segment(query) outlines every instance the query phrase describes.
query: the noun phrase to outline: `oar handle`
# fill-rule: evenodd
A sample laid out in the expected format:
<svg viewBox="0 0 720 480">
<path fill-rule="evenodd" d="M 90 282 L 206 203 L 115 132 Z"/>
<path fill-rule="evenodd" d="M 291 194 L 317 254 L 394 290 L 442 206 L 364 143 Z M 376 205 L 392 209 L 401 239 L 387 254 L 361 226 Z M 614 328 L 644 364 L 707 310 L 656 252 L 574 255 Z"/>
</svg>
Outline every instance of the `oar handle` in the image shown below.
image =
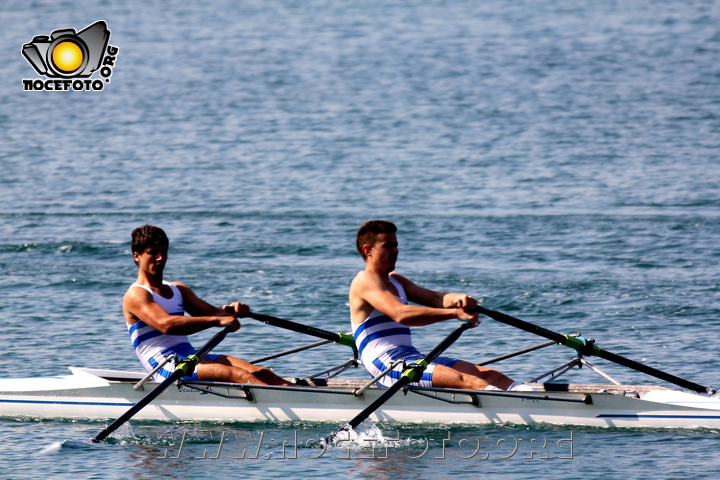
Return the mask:
<svg viewBox="0 0 720 480">
<path fill-rule="evenodd" d="M 510 316 L 503 313 L 491 310 L 478 306 L 476 309 L 477 312 L 501 322 L 529 332 L 535 334 L 564 345 L 567 339 L 567 336 L 557 333 Z"/>
<path fill-rule="evenodd" d="M 268 315 L 251 312 L 249 317 L 266 324 L 313 336 L 334 342 L 343 345 L 355 348 L 355 341 L 352 335 L 341 333 L 335 333 L 314 327 L 301 324 Z"/>
</svg>

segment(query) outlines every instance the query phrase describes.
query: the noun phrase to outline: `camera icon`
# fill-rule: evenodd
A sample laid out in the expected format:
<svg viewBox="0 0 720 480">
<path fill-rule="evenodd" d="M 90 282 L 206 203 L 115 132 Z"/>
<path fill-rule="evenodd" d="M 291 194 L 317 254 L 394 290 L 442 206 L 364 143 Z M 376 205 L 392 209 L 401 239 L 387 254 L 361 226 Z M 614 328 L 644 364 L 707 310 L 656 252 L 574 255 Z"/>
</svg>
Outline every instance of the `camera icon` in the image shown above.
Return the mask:
<svg viewBox="0 0 720 480">
<path fill-rule="evenodd" d="M 59 29 L 52 32 L 50 36 L 43 35 L 35 36 L 31 42 L 23 45 L 22 54 L 39 74 L 49 77 L 58 78 L 88 77 L 99 68 L 111 34 L 104 21 L 99 21 L 76 33 L 74 29 Z"/>
</svg>

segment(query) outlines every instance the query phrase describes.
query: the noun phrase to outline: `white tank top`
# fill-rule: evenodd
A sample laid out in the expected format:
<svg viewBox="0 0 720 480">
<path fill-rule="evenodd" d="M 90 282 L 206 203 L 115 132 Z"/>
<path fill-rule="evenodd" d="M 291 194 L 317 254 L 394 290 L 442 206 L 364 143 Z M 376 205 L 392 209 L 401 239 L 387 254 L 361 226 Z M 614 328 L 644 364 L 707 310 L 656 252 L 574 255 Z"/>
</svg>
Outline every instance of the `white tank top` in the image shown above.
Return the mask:
<svg viewBox="0 0 720 480">
<path fill-rule="evenodd" d="M 380 311 L 375 309 L 361 325 L 352 324 L 353 334 L 358 351 L 364 364 L 369 365 L 384 353 L 400 346 L 412 346 L 412 340 L 410 330 L 407 326 L 401 325 Z M 408 304 L 407 296 L 401 284 L 390 275 L 389 279 L 398 291 L 397 299 L 404 304 Z"/>
<path fill-rule="evenodd" d="M 127 325 L 136 354 L 147 371 L 151 370 L 169 354 L 185 351 L 192 348 L 187 335 L 167 335 L 139 320 L 136 324 Z M 149 287 L 135 283 L 130 287 L 140 287 L 151 293 L 154 301 L 164 309 L 169 315 L 184 315 L 183 301 L 182 294 L 176 286 L 163 282 L 171 288 L 173 295 L 169 300 L 161 295 L 154 293 Z"/>
</svg>

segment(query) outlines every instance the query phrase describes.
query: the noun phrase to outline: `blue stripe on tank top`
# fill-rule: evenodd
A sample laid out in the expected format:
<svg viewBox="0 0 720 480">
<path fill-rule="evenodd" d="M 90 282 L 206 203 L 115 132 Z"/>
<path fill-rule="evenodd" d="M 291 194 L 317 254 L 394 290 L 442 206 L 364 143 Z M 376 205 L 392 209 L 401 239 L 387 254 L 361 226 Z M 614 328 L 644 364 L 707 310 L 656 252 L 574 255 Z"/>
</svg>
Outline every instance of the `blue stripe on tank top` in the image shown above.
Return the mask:
<svg viewBox="0 0 720 480">
<path fill-rule="evenodd" d="M 359 341 L 359 337 L 368 330 L 385 323 L 395 324 L 394 328 L 380 331 L 381 336 L 387 336 L 382 332 L 389 332 L 393 335 L 411 335 L 410 328 L 397 323 L 386 315 L 380 315 L 372 319 L 367 320 L 360 325 L 355 331 L 353 335 L 356 343 Z M 379 338 L 377 334 L 367 334 L 366 339 L 359 348 L 362 352 L 362 348 L 367 344 L 368 338 L 375 339 Z"/>
<path fill-rule="evenodd" d="M 380 332 L 368 335 L 364 338 L 358 347 L 358 349 L 361 354 L 368 343 L 374 340 L 381 338 L 389 337 L 395 335 L 407 335 L 407 327 L 401 327 L 399 328 L 392 328 L 383 330 Z"/>
<path fill-rule="evenodd" d="M 149 332 L 142 335 L 139 335 L 133 342 L 133 347 L 136 348 L 141 344 L 146 341 L 148 340 L 162 335 L 162 332 L 153 329 L 153 330 Z"/>
<path fill-rule="evenodd" d="M 147 326 L 143 321 L 137 321 L 137 322 L 129 327 L 128 330 L 131 335 L 137 330 L 143 328 Z"/>
<path fill-rule="evenodd" d="M 356 338 L 359 333 L 365 330 L 370 329 L 380 324 L 388 322 L 397 323 L 397 325 L 407 330 L 408 335 L 410 331 L 409 327 L 403 326 L 390 318 L 389 316 L 383 314 L 377 316 L 362 323 L 357 329 L 355 334 Z"/>
</svg>

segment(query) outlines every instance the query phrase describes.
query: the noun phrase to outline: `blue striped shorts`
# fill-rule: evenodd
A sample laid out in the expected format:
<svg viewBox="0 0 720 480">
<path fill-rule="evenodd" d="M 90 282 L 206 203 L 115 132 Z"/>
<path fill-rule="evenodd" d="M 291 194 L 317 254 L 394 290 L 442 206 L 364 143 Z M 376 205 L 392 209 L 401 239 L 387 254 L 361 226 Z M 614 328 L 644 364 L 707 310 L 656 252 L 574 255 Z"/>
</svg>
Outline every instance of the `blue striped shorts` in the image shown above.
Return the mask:
<svg viewBox="0 0 720 480">
<path fill-rule="evenodd" d="M 382 354 L 370 364 L 365 366 L 373 378 L 388 368 L 393 361 L 400 360 L 405 360 L 405 364 L 410 364 L 425 357 L 418 350 L 411 346 L 401 346 L 390 350 Z M 419 382 L 410 383 L 414 386 L 432 387 L 432 377 L 435 365 L 443 365 L 451 368 L 459 359 L 441 356 L 437 358 L 426 367 Z M 402 377 L 403 369 L 403 363 L 400 363 L 390 372 L 378 381 L 378 386 L 385 387 L 389 387 Z"/>
<path fill-rule="evenodd" d="M 176 354 L 179 361 L 197 353 L 197 350 L 187 343 L 183 345 L 177 345 L 181 348 L 174 349 L 171 351 L 163 351 L 163 355 L 169 355 Z M 178 362 L 171 361 L 166 364 L 154 374 L 154 380 L 161 382 L 171 375 L 175 370 Z M 191 381 L 198 381 L 197 366 L 190 376 L 181 377 L 182 380 Z M 217 360 L 221 355 L 208 353 L 202 358 L 210 360 Z M 160 363 L 155 358 L 151 358 L 148 362 L 152 370 Z"/>
</svg>

